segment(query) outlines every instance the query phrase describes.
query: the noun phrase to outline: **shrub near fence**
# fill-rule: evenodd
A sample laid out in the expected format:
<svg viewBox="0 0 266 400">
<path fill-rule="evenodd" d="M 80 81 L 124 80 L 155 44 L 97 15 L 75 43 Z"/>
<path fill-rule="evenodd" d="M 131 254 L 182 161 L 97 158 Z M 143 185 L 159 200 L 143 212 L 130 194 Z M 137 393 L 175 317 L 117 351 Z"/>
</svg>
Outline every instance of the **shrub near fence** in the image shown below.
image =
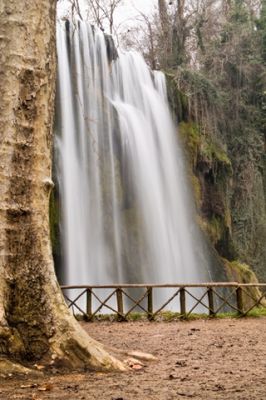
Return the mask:
<svg viewBox="0 0 266 400">
<path fill-rule="evenodd" d="M 179 318 L 186 319 L 198 313 L 213 317 L 220 315 L 222 313 L 233 313 L 239 316 L 245 316 L 249 314 L 254 310 L 260 309 L 266 312 L 266 283 L 256 283 L 246 284 L 234 282 L 213 283 L 187 284 L 164 284 L 160 285 L 152 284 L 133 284 L 99 285 L 90 286 L 84 285 L 62 286 L 61 288 L 68 306 L 76 316 L 82 316 L 85 320 L 90 321 L 99 318 L 104 314 L 112 315 L 113 319 L 123 321 L 131 319 L 135 315 L 137 311 L 140 316 L 146 316 L 149 320 L 153 320 L 170 310 L 172 314 Z M 159 305 L 156 297 L 160 298 L 159 293 L 167 288 L 168 297 Z"/>
</svg>

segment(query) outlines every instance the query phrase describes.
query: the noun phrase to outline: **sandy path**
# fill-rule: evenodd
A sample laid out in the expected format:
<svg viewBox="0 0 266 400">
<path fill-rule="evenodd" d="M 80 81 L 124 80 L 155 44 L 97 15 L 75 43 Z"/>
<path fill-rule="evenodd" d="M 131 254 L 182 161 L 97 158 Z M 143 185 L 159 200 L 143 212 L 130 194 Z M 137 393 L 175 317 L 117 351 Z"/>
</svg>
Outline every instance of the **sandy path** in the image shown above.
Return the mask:
<svg viewBox="0 0 266 400">
<path fill-rule="evenodd" d="M 108 374 L 94 373 L 46 376 L 42 379 L 33 380 L 8 378 L 0 378 L 0 400 L 7 400 L 11 399 L 36 400 L 56 399 L 61 400 L 85 400 L 89 399 L 106 400 L 149 400 L 194 399 L 266 400 L 266 318 L 254 318 L 224 320 L 202 320 L 187 322 L 152 322 L 111 323 L 105 322 L 88 324 L 84 324 L 85 329 L 89 331 L 91 336 L 111 346 L 126 349 L 136 349 L 152 353 L 158 357 L 158 361 L 149 363 L 141 370 L 123 374 Z M 33 383 L 37 386 L 33 388 L 22 388 L 21 386 Z M 40 392 L 41 388 L 50 390 Z"/>
</svg>

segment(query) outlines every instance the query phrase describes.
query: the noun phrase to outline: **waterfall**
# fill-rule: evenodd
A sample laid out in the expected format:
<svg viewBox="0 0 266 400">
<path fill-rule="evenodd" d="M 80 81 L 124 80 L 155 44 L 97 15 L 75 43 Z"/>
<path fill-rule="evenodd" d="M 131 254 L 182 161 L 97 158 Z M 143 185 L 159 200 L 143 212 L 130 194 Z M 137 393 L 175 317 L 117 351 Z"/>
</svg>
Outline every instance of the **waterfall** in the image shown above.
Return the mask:
<svg viewBox="0 0 266 400">
<path fill-rule="evenodd" d="M 161 72 L 151 72 L 141 55 L 135 52 L 122 53 L 110 58 L 110 44 L 102 32 L 79 20 L 76 25 L 61 22 L 57 28 L 58 74 L 57 138 L 56 142 L 59 169 L 58 177 L 63 207 L 62 232 L 65 257 L 64 283 L 73 284 L 146 283 L 177 283 L 200 282 L 208 280 L 206 265 L 202 265 L 197 254 L 199 243 L 193 208 L 184 168 L 185 162 L 168 106 L 165 77 Z"/>
</svg>

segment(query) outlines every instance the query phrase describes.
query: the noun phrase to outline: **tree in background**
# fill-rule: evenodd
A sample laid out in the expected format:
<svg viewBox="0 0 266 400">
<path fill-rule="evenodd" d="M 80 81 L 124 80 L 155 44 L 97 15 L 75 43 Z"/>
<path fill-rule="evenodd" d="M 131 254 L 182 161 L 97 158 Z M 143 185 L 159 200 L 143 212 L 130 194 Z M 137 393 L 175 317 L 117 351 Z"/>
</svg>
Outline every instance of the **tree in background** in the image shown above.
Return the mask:
<svg viewBox="0 0 266 400">
<path fill-rule="evenodd" d="M 122 5 L 124 0 L 86 0 L 86 10 L 87 15 L 86 17 L 91 23 L 96 25 L 102 30 L 112 35 L 115 34 L 115 18 L 115 14 L 118 8 Z"/>
<path fill-rule="evenodd" d="M 183 49 L 182 61 L 172 53 L 163 65 L 169 75 L 175 83 L 178 94 L 176 102 L 182 107 L 177 112 L 180 121 L 196 123 L 193 134 L 198 136 L 193 138 L 191 132 L 187 132 L 197 149 L 195 170 L 199 177 L 203 175 L 201 183 L 202 198 L 201 203 L 201 211 L 209 219 L 208 228 L 219 254 L 231 260 L 238 259 L 251 265 L 257 273 L 261 280 L 265 280 L 266 274 L 264 267 L 266 256 L 264 243 L 266 239 L 265 180 L 266 175 L 265 160 L 265 14 L 265 1 L 247 0 L 209 1 L 196 1 L 192 6 L 189 1 L 177 3 L 184 12 L 184 24 L 178 24 L 183 30 L 185 25 L 189 30 Z M 177 29 L 178 22 L 174 22 L 171 29 Z M 232 172 L 225 171 L 230 162 Z M 225 188 L 226 178 L 228 183 Z"/>
<path fill-rule="evenodd" d="M 233 178 L 233 185 L 230 192 L 230 205 L 232 220 L 232 234 L 234 239 L 236 256 L 253 266 L 262 280 L 263 278 L 263 262 L 266 256 L 264 243 L 266 238 L 265 189 L 263 189 L 263 179 L 265 179 L 265 167 L 263 163 L 265 140 L 263 131 L 265 127 L 263 112 L 263 93 L 265 89 L 265 63 L 263 59 L 262 37 L 261 32 L 257 29 L 258 19 L 261 4 L 236 0 L 227 3 L 226 13 L 221 14 L 221 30 L 218 36 L 205 38 L 209 41 L 209 54 L 203 54 L 201 71 L 214 85 L 222 100 L 220 113 L 215 116 L 219 140 L 226 144 L 232 164 Z"/>
</svg>

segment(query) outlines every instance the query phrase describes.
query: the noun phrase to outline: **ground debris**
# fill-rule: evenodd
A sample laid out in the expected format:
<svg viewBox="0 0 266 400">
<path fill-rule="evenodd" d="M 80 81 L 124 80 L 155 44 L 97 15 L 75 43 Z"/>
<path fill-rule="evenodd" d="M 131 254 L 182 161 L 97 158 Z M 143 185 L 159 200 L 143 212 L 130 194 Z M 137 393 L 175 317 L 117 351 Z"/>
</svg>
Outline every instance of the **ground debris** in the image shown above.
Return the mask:
<svg viewBox="0 0 266 400">
<path fill-rule="evenodd" d="M 139 370 L 144 368 L 145 366 L 140 360 L 133 358 L 129 358 L 125 360 L 124 359 L 124 363 L 131 368 L 135 370 Z"/>
<path fill-rule="evenodd" d="M 174 379 L 178 379 L 178 377 L 176 375 L 172 374 L 171 373 L 168 377 L 168 379 L 173 380 Z"/>
<path fill-rule="evenodd" d="M 70 385 L 71 384 L 64 386 L 63 389 L 66 390 L 71 391 L 78 392 L 79 388 L 79 385 L 78 384 Z"/>
<path fill-rule="evenodd" d="M 29 383 L 27 384 L 23 384 L 19 387 L 22 389 L 35 388 L 39 385 L 35 383 Z"/>
<path fill-rule="evenodd" d="M 178 367 L 186 367 L 187 365 L 186 361 L 184 360 L 179 360 L 174 364 Z"/>
<path fill-rule="evenodd" d="M 46 368 L 45 367 L 44 365 L 34 364 L 34 367 L 38 370 L 40 371 Z"/>
<path fill-rule="evenodd" d="M 127 400 L 125 398 L 121 397 L 112 397 L 112 400 Z"/>
<path fill-rule="evenodd" d="M 49 383 L 46 384 L 38 387 L 38 391 L 51 391 L 53 389 L 53 385 Z"/>
<path fill-rule="evenodd" d="M 224 391 L 225 389 L 224 385 L 220 384 L 216 384 L 213 390 L 214 391 Z"/>
<path fill-rule="evenodd" d="M 182 396 L 190 398 L 196 397 L 196 395 L 191 393 L 181 392 L 180 393 L 179 391 L 175 393 L 179 396 Z"/>
<path fill-rule="evenodd" d="M 128 354 L 128 355 L 134 358 L 141 359 L 139 360 L 152 361 L 156 361 L 157 359 L 156 357 L 151 354 L 138 351 L 133 351 L 129 353 Z"/>
</svg>

